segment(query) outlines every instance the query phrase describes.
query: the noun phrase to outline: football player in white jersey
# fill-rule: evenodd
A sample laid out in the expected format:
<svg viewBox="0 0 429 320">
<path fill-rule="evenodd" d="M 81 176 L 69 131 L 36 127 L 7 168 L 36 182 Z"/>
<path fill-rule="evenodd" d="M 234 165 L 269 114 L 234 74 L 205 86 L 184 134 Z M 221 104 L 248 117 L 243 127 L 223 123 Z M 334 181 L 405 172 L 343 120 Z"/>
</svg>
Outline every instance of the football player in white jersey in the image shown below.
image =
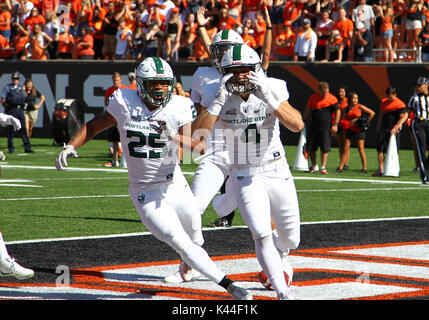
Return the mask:
<svg viewBox="0 0 429 320">
<path fill-rule="evenodd" d="M 285 278 L 280 253 L 273 242 L 271 226 L 271 217 L 275 224 L 279 237 L 279 245 L 283 252 L 297 247 L 300 240 L 300 223 L 298 199 L 293 179 L 285 155 L 284 148 L 280 139 L 279 121 L 292 132 L 299 132 L 305 127 L 300 112 L 289 104 L 286 84 L 284 81 L 267 77 L 261 69 L 260 58 L 254 50 L 246 45 L 237 45 L 227 50 L 222 59 L 221 68 L 224 75 L 221 81 L 215 98 L 208 108 L 204 109 L 192 123 L 192 131 L 203 130 L 211 132 L 216 122 L 220 124 L 225 137 L 230 161 L 229 174 L 233 191 L 242 217 L 251 231 L 254 240 L 257 259 L 276 293 L 279 299 L 292 299 L 290 285 Z M 284 94 L 273 95 L 273 91 Z"/>
<path fill-rule="evenodd" d="M 224 221 L 223 217 L 229 215 L 229 220 L 233 218 L 233 213 L 238 206 L 232 193 L 228 192 L 213 199 L 228 177 L 229 160 L 223 135 L 219 127 L 215 125 L 211 133 L 205 139 L 207 147 L 205 154 L 202 156 L 192 182 L 191 189 L 198 202 L 201 214 L 203 214 L 212 200 L 214 209 L 220 217 L 220 222 Z M 199 27 L 199 31 L 204 44 L 210 55 L 212 66 L 208 67 L 199 67 L 193 75 L 191 87 L 191 100 L 193 101 L 198 113 L 209 105 L 214 98 L 222 75 L 220 69 L 220 64 L 222 57 L 226 50 L 236 44 L 244 44 L 243 39 L 238 33 L 233 30 L 225 29 L 217 33 L 211 42 L 204 26 L 210 21 L 211 17 L 205 18 L 205 9 L 202 5 L 198 10 L 196 17 Z M 164 278 L 164 281 L 171 283 L 179 283 L 183 281 L 191 281 L 198 278 L 198 273 L 183 264 L 183 268 L 177 272 Z M 267 70 L 269 63 L 272 36 L 271 27 L 267 8 L 266 10 L 267 19 L 267 25 L 269 29 L 266 34 L 263 51 L 263 69 Z M 229 190 L 229 181 L 224 188 Z"/>
<path fill-rule="evenodd" d="M 67 157 L 71 155 L 77 156 L 75 149 L 89 141 L 99 133 L 114 125 L 117 125 L 128 169 L 129 183 L 129 192 L 133 203 L 143 223 L 155 237 L 171 246 L 180 256 L 182 261 L 226 289 L 236 299 L 252 299 L 251 295 L 244 289 L 238 286 L 220 270 L 202 247 L 203 241 L 200 212 L 187 182 L 182 173 L 177 161 L 177 144 L 191 149 L 200 146 L 202 142 L 190 140 L 190 125 L 196 114 L 192 101 L 185 97 L 173 95 L 175 79 L 171 67 L 162 58 L 152 57 L 144 60 L 138 67 L 136 71 L 137 90 L 127 89 L 118 89 L 110 98 L 105 112 L 100 116 L 86 123 L 57 157 L 56 168 L 61 171 L 67 164 Z"/>
</svg>

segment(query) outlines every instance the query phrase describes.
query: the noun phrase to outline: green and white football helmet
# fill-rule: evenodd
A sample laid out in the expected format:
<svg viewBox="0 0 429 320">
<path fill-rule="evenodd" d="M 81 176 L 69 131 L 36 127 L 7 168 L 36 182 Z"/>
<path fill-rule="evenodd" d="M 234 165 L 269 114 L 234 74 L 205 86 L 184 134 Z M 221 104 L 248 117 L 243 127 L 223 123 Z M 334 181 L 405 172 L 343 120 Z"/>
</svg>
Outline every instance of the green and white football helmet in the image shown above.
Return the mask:
<svg viewBox="0 0 429 320">
<path fill-rule="evenodd" d="M 210 46 L 211 60 L 212 64 L 217 67 L 220 67 L 221 60 L 223 55 L 227 49 L 234 45 L 239 44 L 244 44 L 243 38 L 239 34 L 233 30 L 227 29 L 222 30 L 216 34 Z"/>
<path fill-rule="evenodd" d="M 235 70 L 245 68 L 249 68 L 249 71 L 259 72 L 263 73 L 260 57 L 254 49 L 244 44 L 238 44 L 228 49 L 221 61 L 221 73 L 224 75 L 232 73 L 233 75 L 225 84 L 228 91 L 234 94 L 244 94 L 253 92 L 256 90 L 256 86 L 250 82 L 250 80 L 246 77 L 239 76 Z"/>
<path fill-rule="evenodd" d="M 170 65 L 162 59 L 158 57 L 149 57 L 140 63 L 135 72 L 136 76 L 136 82 L 137 92 L 141 99 L 145 103 L 149 103 L 156 106 L 164 106 L 171 100 L 176 80 Z M 151 91 L 147 83 L 150 81 L 161 81 L 168 84 L 168 91 Z"/>
</svg>

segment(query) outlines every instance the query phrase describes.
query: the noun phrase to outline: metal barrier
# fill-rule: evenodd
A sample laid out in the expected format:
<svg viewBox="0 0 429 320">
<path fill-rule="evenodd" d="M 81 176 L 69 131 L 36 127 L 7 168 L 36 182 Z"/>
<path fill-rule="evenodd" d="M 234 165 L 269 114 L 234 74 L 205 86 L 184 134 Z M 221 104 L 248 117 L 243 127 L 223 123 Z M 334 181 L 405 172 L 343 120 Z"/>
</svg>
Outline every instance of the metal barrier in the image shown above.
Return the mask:
<svg viewBox="0 0 429 320">
<path fill-rule="evenodd" d="M 410 49 L 412 48 L 396 49 L 393 50 L 395 54 L 395 59 L 393 59 L 397 62 L 410 62 L 412 61 L 417 63 L 421 63 L 421 47 Z M 373 49 L 374 55 L 374 61 L 380 61 L 381 57 L 377 57 L 377 53 L 389 51 L 389 49 Z"/>
</svg>

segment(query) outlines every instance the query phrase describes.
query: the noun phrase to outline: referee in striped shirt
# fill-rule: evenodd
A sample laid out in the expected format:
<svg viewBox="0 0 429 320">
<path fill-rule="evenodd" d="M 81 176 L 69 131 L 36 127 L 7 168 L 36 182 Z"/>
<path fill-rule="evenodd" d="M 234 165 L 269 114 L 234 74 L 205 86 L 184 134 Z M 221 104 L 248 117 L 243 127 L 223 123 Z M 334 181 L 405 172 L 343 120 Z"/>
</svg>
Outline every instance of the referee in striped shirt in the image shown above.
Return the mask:
<svg viewBox="0 0 429 320">
<path fill-rule="evenodd" d="M 423 184 L 429 184 L 428 169 L 429 171 L 429 158 L 426 154 L 429 146 L 429 93 L 428 89 L 429 83 L 429 79 L 425 77 L 418 77 L 416 84 L 416 90 L 414 95 L 410 99 L 408 103 L 408 107 L 414 114 L 414 119 L 411 125 L 411 130 L 416 142 L 416 146 L 419 165 L 420 176 Z"/>
</svg>

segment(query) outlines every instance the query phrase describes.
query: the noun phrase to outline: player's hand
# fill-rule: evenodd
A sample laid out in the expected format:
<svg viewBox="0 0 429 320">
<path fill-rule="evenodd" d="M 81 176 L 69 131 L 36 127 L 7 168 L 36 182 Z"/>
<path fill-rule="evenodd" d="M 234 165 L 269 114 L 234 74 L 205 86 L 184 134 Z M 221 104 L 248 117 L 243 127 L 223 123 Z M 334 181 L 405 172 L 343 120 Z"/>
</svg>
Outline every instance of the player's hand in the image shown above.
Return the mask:
<svg viewBox="0 0 429 320">
<path fill-rule="evenodd" d="M 233 75 L 231 72 L 230 74 L 224 75 L 221 79 L 219 87 L 215 97 L 213 101 L 209 107 L 208 106 L 207 111 L 211 114 L 215 116 L 219 115 L 221 109 L 231 95 L 232 94 L 228 91 L 226 87 L 226 83 Z"/>
<path fill-rule="evenodd" d="M 160 116 L 156 115 L 150 119 L 153 128 L 160 134 L 162 139 L 172 140 L 176 135 L 176 132 L 168 119 L 164 118 Z"/>
<path fill-rule="evenodd" d="M 211 16 L 206 18 L 205 15 L 206 8 L 204 6 L 200 6 L 197 11 L 196 16 L 196 20 L 199 26 L 205 26 L 214 18 L 212 17 Z"/>
<path fill-rule="evenodd" d="M 15 131 L 17 131 L 21 129 L 21 125 L 20 121 L 16 118 L 8 114 L 6 122 L 7 125 L 11 125 L 13 126 Z"/>
<path fill-rule="evenodd" d="M 273 95 L 270 86 L 268 77 L 263 74 L 258 72 L 250 71 L 250 75 L 248 77 L 249 81 L 253 84 L 257 86 L 257 91 L 256 89 L 255 95 L 260 99 L 270 108 L 274 111 L 279 107 L 280 103 Z"/>
<path fill-rule="evenodd" d="M 71 155 L 75 157 L 76 158 L 78 158 L 78 154 L 77 153 L 72 145 L 64 145 L 64 147 L 63 149 L 58 156 L 56 160 L 56 169 L 59 171 L 63 170 L 64 168 L 68 166 L 67 161 L 67 157 L 69 157 Z"/>
</svg>

